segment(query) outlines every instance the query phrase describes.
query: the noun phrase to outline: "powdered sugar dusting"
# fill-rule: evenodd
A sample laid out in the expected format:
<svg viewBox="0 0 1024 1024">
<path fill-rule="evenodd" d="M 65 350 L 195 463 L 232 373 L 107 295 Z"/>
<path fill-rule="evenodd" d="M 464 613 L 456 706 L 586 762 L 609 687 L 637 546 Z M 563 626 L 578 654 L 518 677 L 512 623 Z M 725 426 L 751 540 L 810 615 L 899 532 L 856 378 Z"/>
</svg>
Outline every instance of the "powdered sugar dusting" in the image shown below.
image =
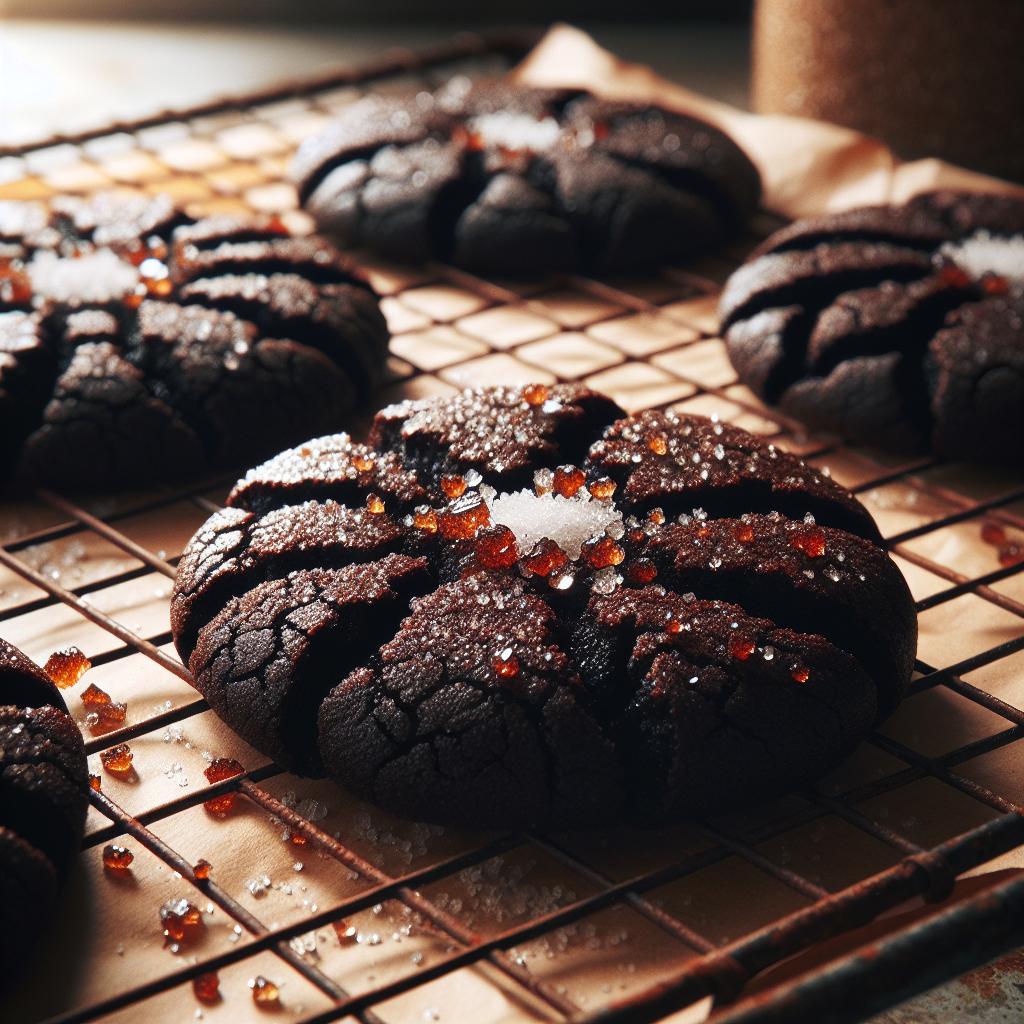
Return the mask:
<svg viewBox="0 0 1024 1024">
<path fill-rule="evenodd" d="M 622 521 L 621 513 L 611 504 L 593 499 L 585 489 L 570 499 L 550 492 L 540 496 L 526 489 L 520 491 L 503 493 L 488 501 L 492 523 L 507 526 L 515 535 L 520 551 L 528 552 L 540 541 L 546 538 L 554 540 L 571 559 L 579 558 L 583 542 L 602 533 L 611 525 Z"/>
<path fill-rule="evenodd" d="M 25 269 L 37 296 L 59 302 L 77 304 L 89 302 L 106 302 L 122 297 L 134 289 L 139 280 L 138 270 L 131 264 L 121 259 L 110 249 L 102 249 L 77 257 L 62 257 L 52 251 L 38 251 Z"/>
<path fill-rule="evenodd" d="M 527 114 L 499 111 L 472 118 L 468 124 L 469 129 L 478 136 L 486 146 L 499 147 L 517 151 L 521 150 L 542 151 L 554 146 L 560 136 L 560 127 L 552 117 L 538 119 Z"/>
<path fill-rule="evenodd" d="M 980 229 L 960 242 L 944 244 L 939 253 L 951 260 L 973 277 L 979 279 L 989 273 L 1008 279 L 1024 281 L 1024 235 L 998 236 Z"/>
</svg>

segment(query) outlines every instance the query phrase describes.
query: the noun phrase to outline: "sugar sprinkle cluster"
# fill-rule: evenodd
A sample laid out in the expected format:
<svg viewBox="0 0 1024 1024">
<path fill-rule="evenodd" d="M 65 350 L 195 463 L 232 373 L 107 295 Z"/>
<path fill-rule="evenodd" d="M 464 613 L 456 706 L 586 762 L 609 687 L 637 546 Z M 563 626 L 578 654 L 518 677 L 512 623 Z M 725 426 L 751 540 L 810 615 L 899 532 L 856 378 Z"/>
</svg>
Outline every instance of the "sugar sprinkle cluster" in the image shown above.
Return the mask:
<svg viewBox="0 0 1024 1024">
<path fill-rule="evenodd" d="M 997 236 L 986 230 L 979 230 L 960 241 L 945 243 L 940 250 L 940 254 L 949 259 L 977 280 L 988 274 L 1024 282 L 1024 235 Z"/>
</svg>

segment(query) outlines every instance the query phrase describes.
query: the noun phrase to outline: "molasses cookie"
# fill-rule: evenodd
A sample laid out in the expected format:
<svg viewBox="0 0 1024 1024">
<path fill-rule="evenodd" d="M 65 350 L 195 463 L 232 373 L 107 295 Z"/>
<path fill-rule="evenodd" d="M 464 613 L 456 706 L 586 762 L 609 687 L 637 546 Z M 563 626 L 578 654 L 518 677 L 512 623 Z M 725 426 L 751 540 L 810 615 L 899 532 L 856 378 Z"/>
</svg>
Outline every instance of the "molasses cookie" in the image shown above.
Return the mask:
<svg viewBox="0 0 1024 1024">
<path fill-rule="evenodd" d="M 177 648 L 211 707 L 249 742 L 299 774 L 331 776 L 357 794 L 403 814 L 440 822 L 492 827 L 667 821 L 748 801 L 812 780 L 831 767 L 897 704 L 910 676 L 917 641 L 913 602 L 866 509 L 833 481 L 791 455 L 739 429 L 700 417 L 651 412 L 627 418 L 611 400 L 579 385 L 488 388 L 393 406 L 379 412 L 366 445 L 341 434 L 305 443 L 250 471 L 190 543 L 177 570 L 171 622 Z"/>
<path fill-rule="evenodd" d="M 346 413 L 376 385 L 382 374 L 389 338 L 375 295 L 334 248 L 318 237 L 292 237 L 278 221 L 218 217 L 193 222 L 164 198 L 108 196 L 56 200 L 49 211 L 37 203 L 0 203 L 0 475 L 35 483 L 104 486 L 201 473 L 211 467 L 238 463 L 314 433 L 337 428 Z"/>
<path fill-rule="evenodd" d="M 458 76 L 437 91 L 397 97 L 371 97 L 348 108 L 328 131 L 301 146 L 293 169 L 302 201 L 322 230 L 336 234 L 348 245 L 365 246 L 402 261 L 447 260 L 481 272 L 514 274 L 579 269 L 601 274 L 655 266 L 704 252 L 740 230 L 756 207 L 760 192 L 759 173 L 733 140 L 708 123 L 657 107 L 602 100 L 584 91 L 531 89 L 497 81 L 475 83 Z"/>
<path fill-rule="evenodd" d="M 82 840 L 87 802 L 87 766 L 82 738 L 56 686 L 37 666 L 12 645 L 0 640 L 0 977 L 12 977 L 42 927 L 48 921 L 61 882 Z"/>
<path fill-rule="evenodd" d="M 917 197 L 904 206 L 863 208 L 797 222 L 770 237 L 728 281 L 721 302 L 722 328 L 731 359 L 741 379 L 762 399 L 812 426 L 857 441 L 908 452 L 930 450 L 944 457 L 1024 466 L 1024 198 L 935 191 Z"/>
</svg>

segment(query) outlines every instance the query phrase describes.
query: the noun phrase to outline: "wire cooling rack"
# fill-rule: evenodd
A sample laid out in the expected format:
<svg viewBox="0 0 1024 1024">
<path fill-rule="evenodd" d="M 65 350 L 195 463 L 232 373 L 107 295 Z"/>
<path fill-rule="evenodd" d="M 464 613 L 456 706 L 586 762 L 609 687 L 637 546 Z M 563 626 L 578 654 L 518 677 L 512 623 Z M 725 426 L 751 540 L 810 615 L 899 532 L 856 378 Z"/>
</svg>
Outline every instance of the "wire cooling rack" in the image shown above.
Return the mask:
<svg viewBox="0 0 1024 1024">
<path fill-rule="evenodd" d="M 234 476 L 99 498 L 40 491 L 0 507 L 0 633 L 42 663 L 54 649 L 77 644 L 94 664 L 68 703 L 84 719 L 77 691 L 92 681 L 129 706 L 125 726 L 87 739 L 91 767 L 103 780 L 92 801 L 83 851 L 51 939 L 5 1019 L 62 1022 L 261 1018 L 249 987 L 262 977 L 278 987 L 277 1015 L 300 1021 L 652 1021 L 715 997 L 714 1019 L 722 1022 L 860 1020 L 1024 943 L 1024 757 L 1024 480 L 1014 475 L 921 459 L 898 459 L 805 433 L 739 386 L 715 330 L 716 291 L 750 246 L 775 225 L 765 216 L 749 239 L 713 259 L 644 279 L 487 281 L 443 265 L 409 269 L 362 260 L 380 293 L 392 332 L 391 380 L 380 402 L 496 382 L 584 380 L 632 411 L 658 406 L 721 416 L 802 455 L 854 489 L 875 515 L 917 599 L 922 638 L 912 696 L 844 766 L 810 790 L 721 819 L 652 832 L 482 835 L 396 820 L 329 785 L 289 776 L 238 740 L 207 710 L 169 644 L 168 597 L 177 556 L 190 535 L 223 498 Z M 363 93 L 502 69 L 525 47 L 521 41 L 466 37 L 432 53 L 394 52 L 372 66 L 29 147 L 0 149 L 0 198 L 47 200 L 56 194 L 119 187 L 168 193 L 195 213 L 257 210 L 305 226 L 284 173 L 295 144 Z M 165 900 L 185 896 L 201 909 L 205 925 L 198 940 L 164 949 L 157 910 Z M 134 772 L 122 781 L 100 770 L 98 754 L 122 742 L 134 749 Z M 902 912 L 854 956 L 842 935 L 898 908 Z M 136 857 L 124 878 L 103 872 L 101 849 L 114 841 Z M 209 786 L 201 771 L 216 756 L 238 758 L 245 772 Z M 220 999 L 197 1001 L 191 981 L 218 973 Z M 955 888 L 957 898 L 936 914 L 911 911 L 950 896 L 958 877 L 986 873 Z M 237 796 L 232 812 L 216 818 L 203 803 L 227 792 Z M 996 972 L 987 995 L 1011 1000 Z M 201 858 L 212 865 L 208 879 L 193 873 Z M 937 1020 L 923 1003 L 914 1020 Z"/>
</svg>

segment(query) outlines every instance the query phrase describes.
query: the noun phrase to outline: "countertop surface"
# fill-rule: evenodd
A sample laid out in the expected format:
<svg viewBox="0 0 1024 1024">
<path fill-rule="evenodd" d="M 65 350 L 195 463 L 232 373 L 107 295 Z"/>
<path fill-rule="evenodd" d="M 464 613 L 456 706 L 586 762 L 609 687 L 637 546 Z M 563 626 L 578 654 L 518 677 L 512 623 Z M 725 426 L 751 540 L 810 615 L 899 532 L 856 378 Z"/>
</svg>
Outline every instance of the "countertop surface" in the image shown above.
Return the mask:
<svg viewBox="0 0 1024 1024">
<path fill-rule="evenodd" d="M 323 26 L 300 28 L 273 25 L 179 24 L 156 22 L 79 22 L 12 19 L 0 24 L 0 145 L 28 141 L 60 131 L 75 131 L 114 120 L 136 118 L 167 108 L 187 106 L 220 94 L 243 92 L 299 75 L 314 75 L 334 67 L 372 58 L 393 47 L 417 47 L 443 42 L 461 29 L 487 31 L 479 25 Z M 736 105 L 746 104 L 749 60 L 749 34 L 746 26 L 660 24 L 633 27 L 597 23 L 584 25 L 600 43 L 626 59 L 649 64 L 666 77 Z"/>
</svg>

